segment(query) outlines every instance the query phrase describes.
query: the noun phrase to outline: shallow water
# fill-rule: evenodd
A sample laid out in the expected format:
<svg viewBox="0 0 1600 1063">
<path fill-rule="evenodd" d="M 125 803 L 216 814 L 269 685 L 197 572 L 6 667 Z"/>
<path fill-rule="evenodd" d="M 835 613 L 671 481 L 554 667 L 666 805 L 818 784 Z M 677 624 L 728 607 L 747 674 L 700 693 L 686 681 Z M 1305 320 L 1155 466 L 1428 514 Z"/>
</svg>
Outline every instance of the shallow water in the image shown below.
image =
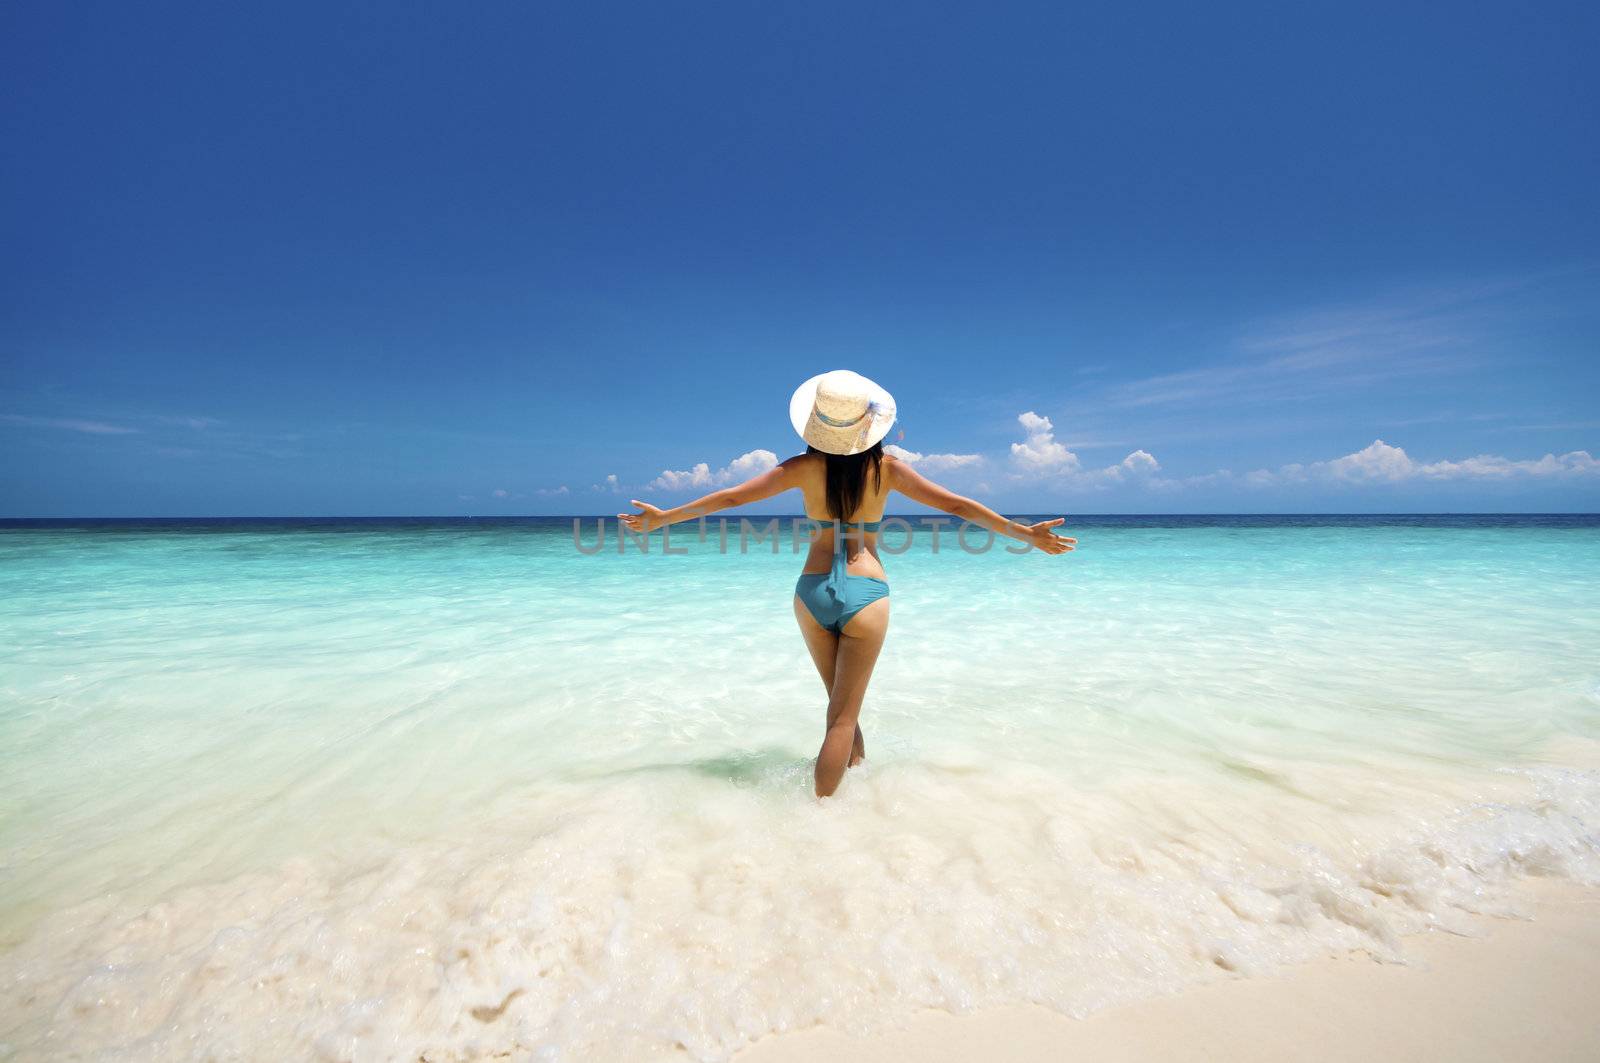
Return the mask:
<svg viewBox="0 0 1600 1063">
<path fill-rule="evenodd" d="M 0 1043 L 23 1057 L 457 1059 L 499 1052 L 545 1059 L 633 1058 L 677 1045 L 716 1060 L 766 1032 L 824 1021 L 863 1029 L 917 1009 L 1031 1000 L 1071 1013 L 1349 947 L 1402 956 L 1399 935 L 1515 904 L 1506 886 L 1525 873 L 1600 879 L 1600 521 L 1595 518 L 1103 518 L 1072 523 L 1083 548 L 1065 558 L 965 552 L 919 525 L 906 553 L 887 555 L 894 622 L 862 717 L 869 758 L 829 803 L 810 798 L 810 760 L 822 735 L 823 693 L 791 619 L 790 588 L 801 563 L 787 540 L 727 556 L 684 531 L 685 556 L 578 552 L 569 521 L 113 523 L 0 528 Z"/>
</svg>

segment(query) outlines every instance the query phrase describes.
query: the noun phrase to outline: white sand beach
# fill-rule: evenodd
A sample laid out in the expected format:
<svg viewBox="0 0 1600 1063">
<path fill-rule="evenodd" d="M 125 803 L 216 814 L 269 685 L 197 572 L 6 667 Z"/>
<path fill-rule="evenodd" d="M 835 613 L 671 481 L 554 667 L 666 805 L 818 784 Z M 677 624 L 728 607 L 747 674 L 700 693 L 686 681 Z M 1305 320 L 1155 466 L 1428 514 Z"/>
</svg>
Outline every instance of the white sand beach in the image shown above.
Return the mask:
<svg viewBox="0 0 1600 1063">
<path fill-rule="evenodd" d="M 937 1063 L 979 1060 L 1030 1063 L 1068 1059 L 1196 1063 L 1225 1060 L 1235 1063 L 1414 1061 L 1594 1061 L 1600 1054 L 1600 890 L 1535 879 L 1524 885 L 1521 897 L 1530 919 L 1476 917 L 1471 921 L 1481 938 L 1434 932 L 1405 939 L 1406 964 L 1379 963 L 1357 952 L 1285 970 L 1277 977 L 1226 980 L 1104 1011 L 1079 1021 L 1040 1007 L 1003 1007 L 961 1016 L 926 1010 L 902 1027 L 862 1038 L 821 1027 L 769 1037 L 734 1057 L 740 1063 L 793 1063 L 825 1059 L 837 1063 L 906 1059 Z"/>
</svg>

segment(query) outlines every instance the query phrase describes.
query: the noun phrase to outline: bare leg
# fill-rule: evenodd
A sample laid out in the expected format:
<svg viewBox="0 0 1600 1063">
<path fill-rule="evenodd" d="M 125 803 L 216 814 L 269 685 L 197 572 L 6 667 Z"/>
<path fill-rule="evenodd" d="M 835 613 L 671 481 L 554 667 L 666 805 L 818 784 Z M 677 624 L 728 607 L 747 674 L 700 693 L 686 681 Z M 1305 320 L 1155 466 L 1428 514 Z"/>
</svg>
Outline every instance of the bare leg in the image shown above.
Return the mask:
<svg viewBox="0 0 1600 1063">
<path fill-rule="evenodd" d="M 838 787 L 851 756 L 860 710 L 875 663 L 887 632 L 890 602 L 885 597 L 866 607 L 848 623 L 837 641 L 834 678 L 830 691 L 826 732 L 816 765 L 815 787 L 818 797 L 831 796 Z"/>
<path fill-rule="evenodd" d="M 796 617 L 803 637 L 828 694 L 831 700 L 835 674 L 837 650 L 841 637 L 819 625 L 797 596 L 793 603 Z M 858 724 L 855 729 L 849 767 L 857 766 L 864 758 L 864 739 Z"/>
</svg>

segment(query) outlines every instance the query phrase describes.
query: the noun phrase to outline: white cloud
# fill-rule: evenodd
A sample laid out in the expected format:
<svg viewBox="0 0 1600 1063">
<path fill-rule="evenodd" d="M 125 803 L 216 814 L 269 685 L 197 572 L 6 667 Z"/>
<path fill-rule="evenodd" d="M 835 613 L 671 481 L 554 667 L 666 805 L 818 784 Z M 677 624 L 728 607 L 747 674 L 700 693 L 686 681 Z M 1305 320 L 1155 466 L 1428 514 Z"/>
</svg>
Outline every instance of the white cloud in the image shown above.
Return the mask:
<svg viewBox="0 0 1600 1063">
<path fill-rule="evenodd" d="M 1010 449 L 1013 460 L 1024 469 L 1036 472 L 1065 471 L 1078 468 L 1079 461 L 1076 455 L 1054 439 L 1053 425 L 1049 418 L 1028 411 L 1019 415 L 1017 419 L 1027 433 L 1024 442 L 1012 444 Z"/>
<path fill-rule="evenodd" d="M 1078 389 L 1076 401 L 1086 419 L 1113 409 L 1184 414 L 1203 409 L 1214 415 L 1210 435 L 1216 436 L 1215 414 L 1224 410 L 1302 405 L 1312 397 L 1368 391 L 1410 379 L 1446 375 L 1455 380 L 1492 360 L 1483 342 L 1494 335 L 1495 302 L 1523 285 L 1515 282 L 1478 284 L 1394 293 L 1382 298 L 1257 321 L 1213 357 L 1197 359 L 1174 371 Z"/>
<path fill-rule="evenodd" d="M 1376 440 L 1363 450 L 1326 462 L 1326 472 L 1337 479 L 1351 481 L 1396 481 L 1414 475 L 1416 464 L 1403 449 L 1387 444 L 1381 440 Z"/>
<path fill-rule="evenodd" d="M 1443 461 L 1417 466 L 1419 475 L 1434 478 L 1458 478 L 1463 477 L 1504 478 L 1522 475 L 1538 477 L 1595 474 L 1600 473 L 1600 463 L 1587 451 L 1580 450 L 1565 453 L 1559 456 L 1548 453 L 1537 460 L 1514 460 L 1495 455 L 1480 455 L 1457 462 Z"/>
<path fill-rule="evenodd" d="M 1100 468 L 1072 470 L 1057 481 L 1062 487 L 1082 489 L 1099 489 L 1119 485 L 1135 485 L 1149 487 L 1172 487 L 1176 482 L 1159 476 L 1161 467 L 1155 456 L 1141 449 L 1134 451 L 1115 464 Z"/>
<path fill-rule="evenodd" d="M 607 475 L 602 483 L 595 484 L 591 486 L 591 490 L 595 492 L 621 493 L 621 488 L 618 476 L 615 473 Z"/>
<path fill-rule="evenodd" d="M 536 489 L 535 494 L 542 496 L 564 496 L 570 493 L 568 486 L 562 485 L 555 488 Z"/>
<path fill-rule="evenodd" d="M 492 490 L 492 496 L 498 499 L 505 499 L 509 497 L 509 492 L 503 488 Z"/>
<path fill-rule="evenodd" d="M 1325 480 L 1354 484 L 1390 484 L 1410 481 L 1471 480 L 1504 480 L 1520 477 L 1544 478 L 1600 474 L 1600 463 L 1587 450 L 1572 451 L 1561 455 L 1547 454 L 1537 459 L 1513 459 L 1497 455 L 1479 455 L 1455 461 L 1419 462 L 1402 448 L 1378 439 L 1364 449 L 1334 459 L 1307 464 L 1295 463 L 1283 466 L 1276 471 L 1263 469 L 1246 474 L 1243 481 L 1252 487 Z"/>
<path fill-rule="evenodd" d="M 1099 468 L 1085 468 L 1074 453 L 1056 440 L 1051 420 L 1030 411 L 1017 417 L 1027 435 L 1023 442 L 1010 445 L 1014 464 L 1011 482 L 1044 480 L 1056 488 L 1074 490 L 1136 486 L 1160 490 L 1212 487 L 1231 483 L 1257 488 L 1318 482 L 1327 484 L 1378 485 L 1394 483 L 1474 480 L 1487 482 L 1526 478 L 1600 476 L 1600 461 L 1583 449 L 1526 460 L 1486 454 L 1457 460 L 1418 461 L 1401 448 L 1379 439 L 1359 451 L 1323 461 L 1287 464 L 1274 469 L 1260 469 L 1238 476 L 1223 468 L 1207 474 L 1175 478 L 1162 475 L 1162 466 L 1153 454 L 1143 449 L 1134 450 L 1117 463 Z"/>
<path fill-rule="evenodd" d="M 673 491 L 721 486 L 748 479 L 774 468 L 778 463 L 777 455 L 769 450 L 758 449 L 746 453 L 731 461 L 728 466 L 713 472 L 706 462 L 698 463 L 689 470 L 664 470 L 649 486 L 656 490 Z"/>
<path fill-rule="evenodd" d="M 1084 469 L 1077 455 L 1054 438 L 1054 426 L 1049 418 L 1030 411 L 1019 415 L 1018 420 L 1027 435 L 1023 442 L 1010 444 L 1011 455 L 1018 472 L 1012 475 L 1011 480 L 1048 478 L 1058 486 L 1069 488 L 1099 488 L 1122 482 L 1156 483 L 1160 465 L 1156 458 L 1144 449 L 1135 450 L 1116 464 L 1096 469 Z"/>
<path fill-rule="evenodd" d="M 69 418 L 45 418 L 11 414 L 2 414 L 0 418 L 0 422 L 25 427 L 47 428 L 99 435 L 114 435 L 137 434 L 139 429 L 104 422 Z"/>
<path fill-rule="evenodd" d="M 1155 457 L 1143 449 L 1139 449 L 1126 456 L 1120 463 L 1103 470 L 1110 478 L 1116 479 L 1149 477 L 1160 471 L 1160 465 Z"/>
<path fill-rule="evenodd" d="M 894 444 L 885 445 L 885 452 L 916 466 L 920 470 L 926 472 L 936 472 L 976 466 L 983 462 L 980 454 L 923 454 L 909 450 Z"/>
<path fill-rule="evenodd" d="M 778 464 L 777 454 L 767 450 L 758 449 L 746 453 L 733 460 L 727 468 L 718 473 L 719 483 L 742 481 L 770 470 Z"/>
<path fill-rule="evenodd" d="M 712 485 L 712 476 L 708 462 L 697 463 L 691 470 L 684 471 L 666 470 L 648 486 L 660 490 L 680 490 L 699 487 L 708 487 Z"/>
</svg>

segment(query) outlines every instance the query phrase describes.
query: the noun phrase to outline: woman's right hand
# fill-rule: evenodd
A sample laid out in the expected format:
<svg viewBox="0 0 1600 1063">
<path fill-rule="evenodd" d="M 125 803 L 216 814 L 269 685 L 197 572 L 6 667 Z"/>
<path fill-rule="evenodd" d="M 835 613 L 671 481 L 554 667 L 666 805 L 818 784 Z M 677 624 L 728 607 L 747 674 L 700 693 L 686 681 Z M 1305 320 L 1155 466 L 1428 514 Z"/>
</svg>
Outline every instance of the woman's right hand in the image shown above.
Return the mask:
<svg viewBox="0 0 1600 1063">
<path fill-rule="evenodd" d="M 1077 539 L 1058 536 L 1053 533 L 1052 529 L 1064 523 L 1065 518 L 1055 518 L 1028 526 L 1028 543 L 1048 554 L 1055 555 L 1072 551 L 1075 547 Z"/>
<path fill-rule="evenodd" d="M 630 500 L 630 504 L 638 508 L 641 512 L 632 514 L 622 513 L 617 514 L 619 521 L 623 523 L 630 532 L 637 534 L 650 532 L 664 526 L 667 522 L 664 518 L 664 511 L 653 505 L 637 500 Z"/>
</svg>

